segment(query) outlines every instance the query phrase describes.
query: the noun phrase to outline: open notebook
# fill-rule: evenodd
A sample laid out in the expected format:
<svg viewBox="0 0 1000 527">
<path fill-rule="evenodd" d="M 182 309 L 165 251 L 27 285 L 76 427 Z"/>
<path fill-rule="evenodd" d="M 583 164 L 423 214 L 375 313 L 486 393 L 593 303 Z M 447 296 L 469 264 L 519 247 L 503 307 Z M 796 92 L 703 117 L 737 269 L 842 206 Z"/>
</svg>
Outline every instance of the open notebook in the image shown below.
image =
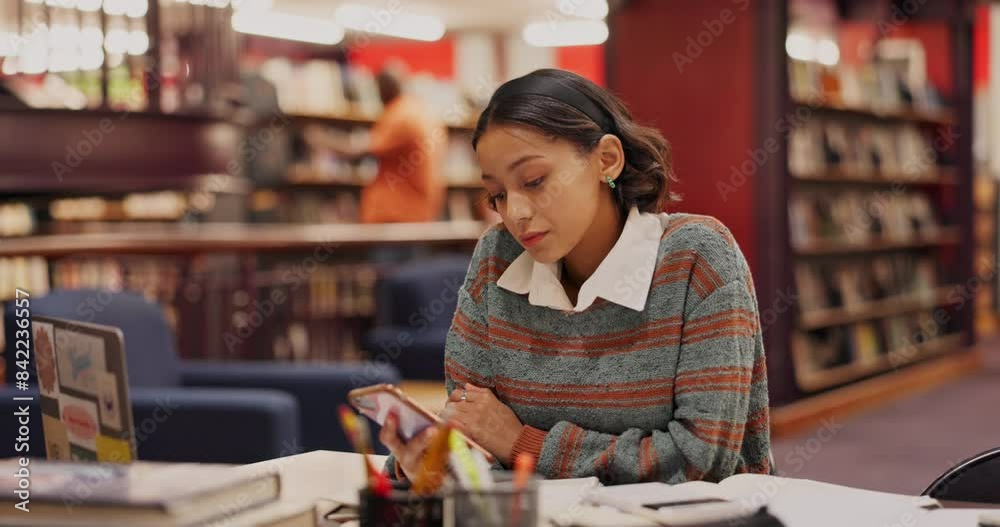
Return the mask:
<svg viewBox="0 0 1000 527">
<path fill-rule="evenodd" d="M 590 478 L 544 482 L 541 491 L 541 513 L 554 524 L 565 527 L 644 526 L 662 524 L 679 525 L 711 525 L 720 521 L 728 521 L 730 525 L 765 525 L 758 522 L 748 522 L 763 507 L 784 525 L 810 525 L 816 527 L 854 525 L 894 525 L 902 515 L 940 506 L 934 499 L 863 490 L 808 480 L 751 474 L 741 474 L 726 479 L 719 484 L 700 481 L 669 485 L 662 483 L 646 483 L 603 487 L 596 478 Z"/>
</svg>

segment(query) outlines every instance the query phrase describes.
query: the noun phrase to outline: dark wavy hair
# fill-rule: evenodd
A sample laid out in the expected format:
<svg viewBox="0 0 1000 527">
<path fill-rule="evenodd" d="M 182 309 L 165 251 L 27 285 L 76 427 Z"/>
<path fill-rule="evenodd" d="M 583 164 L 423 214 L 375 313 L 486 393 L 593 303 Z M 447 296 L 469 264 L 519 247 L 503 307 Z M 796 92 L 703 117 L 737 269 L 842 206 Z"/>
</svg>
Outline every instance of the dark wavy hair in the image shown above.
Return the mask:
<svg viewBox="0 0 1000 527">
<path fill-rule="evenodd" d="M 595 121 L 573 106 L 555 98 L 533 94 L 520 94 L 502 98 L 492 97 L 479 118 L 471 140 L 474 149 L 491 124 L 521 125 L 533 128 L 551 138 L 567 140 L 574 144 L 585 154 L 591 152 L 606 133 L 612 133 L 620 139 L 624 149 L 625 165 L 612 192 L 621 211 L 625 216 L 633 205 L 643 212 L 661 212 L 669 204 L 680 199 L 670 191 L 670 183 L 676 181 L 672 171 L 671 146 L 657 129 L 638 124 L 622 101 L 616 96 L 585 78 L 569 71 L 554 69 L 539 69 L 527 75 L 550 78 L 576 89 L 592 100 L 613 122 L 611 131 L 603 130 Z"/>
</svg>

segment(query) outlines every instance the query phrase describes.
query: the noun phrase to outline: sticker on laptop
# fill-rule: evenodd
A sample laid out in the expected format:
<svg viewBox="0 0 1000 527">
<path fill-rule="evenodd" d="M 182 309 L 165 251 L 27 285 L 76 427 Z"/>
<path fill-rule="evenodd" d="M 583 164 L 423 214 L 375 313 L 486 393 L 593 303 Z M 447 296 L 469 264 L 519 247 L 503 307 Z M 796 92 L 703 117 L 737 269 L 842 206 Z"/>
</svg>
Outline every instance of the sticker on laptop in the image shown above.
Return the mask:
<svg viewBox="0 0 1000 527">
<path fill-rule="evenodd" d="M 56 332 L 56 345 L 59 351 L 57 355 L 57 369 L 60 381 L 63 389 L 69 388 L 96 397 L 98 393 L 98 378 L 100 373 L 106 370 L 104 343 L 103 338 L 58 328 Z"/>
<path fill-rule="evenodd" d="M 101 424 L 116 431 L 122 431 L 122 416 L 120 406 L 118 386 L 116 376 L 112 373 L 104 371 L 99 374 L 98 379 L 98 398 L 100 418 Z"/>
<path fill-rule="evenodd" d="M 52 398 L 58 398 L 60 392 L 57 375 L 54 339 L 54 327 L 50 324 L 33 321 L 35 359 L 39 389 L 41 395 Z"/>
<path fill-rule="evenodd" d="M 93 402 L 85 400 L 63 393 L 60 397 L 60 419 L 66 427 L 68 439 L 70 444 L 91 450 L 96 452 L 96 438 L 99 432 L 97 405 Z"/>
</svg>

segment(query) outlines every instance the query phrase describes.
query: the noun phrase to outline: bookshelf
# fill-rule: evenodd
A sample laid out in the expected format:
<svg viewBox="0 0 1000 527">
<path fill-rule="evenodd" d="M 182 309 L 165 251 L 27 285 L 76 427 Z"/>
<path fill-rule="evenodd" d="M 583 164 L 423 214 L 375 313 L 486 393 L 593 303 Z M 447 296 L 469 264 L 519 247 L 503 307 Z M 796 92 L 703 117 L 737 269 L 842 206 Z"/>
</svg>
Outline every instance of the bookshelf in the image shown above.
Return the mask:
<svg viewBox="0 0 1000 527">
<path fill-rule="evenodd" d="M 961 335 L 952 335 L 933 339 L 925 343 L 908 348 L 895 350 L 868 362 L 858 361 L 843 365 L 819 370 L 810 370 L 802 367 L 797 370 L 797 383 L 806 391 L 818 391 L 869 378 L 875 375 L 897 370 L 910 364 L 951 352 L 962 345 Z M 806 359 L 802 356 L 795 356 L 800 363 Z"/>
<path fill-rule="evenodd" d="M 334 127 L 346 128 L 363 126 L 365 127 L 373 125 L 376 120 L 371 117 L 362 115 L 348 114 L 341 115 L 333 114 L 288 113 L 284 115 L 296 123 L 303 124 L 313 124 L 326 125 Z M 447 126 L 448 130 L 453 133 L 460 133 L 471 134 L 475 125 L 474 121 L 460 124 L 450 122 Z"/>
<path fill-rule="evenodd" d="M 780 51 L 788 68 L 769 83 L 787 86 L 785 102 L 776 99 L 776 107 L 807 116 L 787 136 L 787 164 L 769 172 L 779 190 L 776 206 L 787 203 L 788 259 L 784 266 L 792 272 L 777 282 L 794 289 L 799 298 L 787 336 L 797 399 L 896 371 L 915 363 L 956 354 L 973 341 L 971 308 L 964 292 L 972 274 L 970 237 L 971 155 L 971 75 L 968 60 L 962 53 L 969 48 L 970 22 L 961 5 L 938 2 L 907 22 L 895 34 L 871 42 L 869 55 L 850 56 L 857 43 L 844 36 L 868 26 L 879 11 L 853 2 L 840 3 L 839 19 L 824 30 L 809 25 L 809 15 L 792 10 L 776 13 L 775 21 L 798 38 L 831 39 L 839 44 L 842 55 L 834 65 L 805 58 L 790 44 Z M 940 46 L 941 34 L 948 34 L 948 46 Z"/>
<path fill-rule="evenodd" d="M 793 98 L 791 102 L 794 106 L 805 107 L 812 111 L 829 115 L 873 121 L 894 121 L 947 126 L 955 124 L 956 120 L 954 112 L 943 109 L 934 112 L 907 108 L 885 109 L 881 110 L 832 102 L 819 99 L 807 99 Z"/>
<path fill-rule="evenodd" d="M 961 240 L 960 234 L 957 228 L 943 228 L 939 234 L 922 236 L 907 240 L 879 240 L 863 243 L 840 241 L 819 240 L 795 247 L 795 254 L 799 257 L 820 257 L 839 256 L 922 249 L 957 245 Z"/>
<path fill-rule="evenodd" d="M 897 392 L 931 384 L 974 368 L 974 305 L 966 296 L 972 273 L 972 1 L 927 0 L 906 20 L 892 19 L 901 2 L 787 0 L 734 6 L 707 2 L 678 9 L 669 2 L 636 2 L 608 17 L 612 44 L 607 47 L 608 82 L 641 122 L 658 127 L 671 144 L 678 180 L 674 188 L 684 199 L 669 210 L 715 216 L 732 232 L 750 264 L 762 320 L 773 423 L 781 422 L 778 410 L 787 410 L 797 423 L 816 423 L 836 410 L 868 406 Z M 855 360 L 850 347 L 871 349 L 870 340 L 884 341 L 870 357 L 886 357 L 899 347 L 887 336 L 935 314 L 947 321 L 928 353 L 914 353 L 911 361 L 895 369 Z M 900 92 L 891 77 L 870 66 L 867 53 L 906 53 L 881 62 L 888 68 L 906 72 L 921 61 L 911 42 L 922 42 L 926 77 L 936 89 Z M 736 16 L 708 46 L 691 44 L 695 31 L 727 10 Z M 827 360 L 817 360 L 817 345 L 800 346 L 803 335 L 832 335 L 840 332 L 844 350 L 833 347 Z M 649 61 L 648 49 L 671 49 L 671 61 Z M 866 209 L 890 210 L 891 221 L 873 221 Z M 957 138 L 939 151 L 932 148 L 937 137 Z M 860 75 L 839 75 L 842 66 L 862 67 Z M 799 275 L 813 276 L 814 287 L 800 287 Z M 892 38 L 912 41 L 882 47 L 878 41 Z M 739 83 L 719 82 L 719 72 L 743 80 Z M 818 57 L 820 48 L 829 51 L 833 43 L 837 56 Z M 928 144 L 935 155 L 922 156 Z"/>
</svg>

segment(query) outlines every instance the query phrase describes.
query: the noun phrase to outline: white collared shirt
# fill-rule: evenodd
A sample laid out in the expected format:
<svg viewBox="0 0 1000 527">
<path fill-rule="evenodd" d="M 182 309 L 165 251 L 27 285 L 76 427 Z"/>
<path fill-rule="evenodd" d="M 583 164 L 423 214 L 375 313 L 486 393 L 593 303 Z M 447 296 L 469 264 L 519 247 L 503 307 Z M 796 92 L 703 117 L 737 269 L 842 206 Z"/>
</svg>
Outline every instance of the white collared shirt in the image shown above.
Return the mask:
<svg viewBox="0 0 1000 527">
<path fill-rule="evenodd" d="M 637 311 L 644 310 L 657 260 L 660 241 L 668 221 L 667 213 L 640 213 L 636 207 L 631 208 L 619 239 L 592 275 L 581 285 L 575 307 L 570 301 L 560 281 L 561 263 L 545 264 L 535 261 L 526 250 L 512 262 L 496 282 L 498 286 L 518 294 L 528 294 L 529 304 L 567 311 L 579 312 L 589 308 L 598 297 Z"/>
</svg>

